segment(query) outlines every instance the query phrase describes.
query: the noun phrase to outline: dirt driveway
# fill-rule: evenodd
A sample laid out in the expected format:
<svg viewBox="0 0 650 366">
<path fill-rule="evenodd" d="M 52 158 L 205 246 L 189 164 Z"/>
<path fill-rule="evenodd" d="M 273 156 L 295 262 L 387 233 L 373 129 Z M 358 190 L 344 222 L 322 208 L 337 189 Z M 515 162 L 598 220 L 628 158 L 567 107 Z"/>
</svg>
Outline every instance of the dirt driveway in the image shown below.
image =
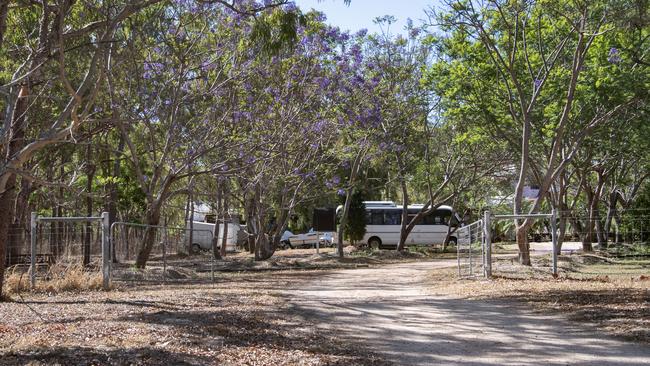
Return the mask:
<svg viewBox="0 0 650 366">
<path fill-rule="evenodd" d="M 339 332 L 340 337 L 359 341 L 396 364 L 405 365 L 639 365 L 650 365 L 650 346 L 618 340 L 597 332 L 593 327 L 569 321 L 561 316 L 532 312 L 524 304 L 502 301 L 468 300 L 432 295 L 424 280 L 428 271 L 437 267 L 453 266 L 455 261 L 442 261 L 399 264 L 375 268 L 336 271 L 313 280 L 300 290 L 288 293 L 296 309 L 309 316 L 322 327 Z"/>
</svg>

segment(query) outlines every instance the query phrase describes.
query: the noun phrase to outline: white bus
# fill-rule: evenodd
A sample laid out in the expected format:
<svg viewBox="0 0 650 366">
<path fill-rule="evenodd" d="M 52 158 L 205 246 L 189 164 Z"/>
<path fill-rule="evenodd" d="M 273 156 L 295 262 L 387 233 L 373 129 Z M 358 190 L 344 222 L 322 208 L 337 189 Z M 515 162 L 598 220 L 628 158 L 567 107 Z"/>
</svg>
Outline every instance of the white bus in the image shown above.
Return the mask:
<svg viewBox="0 0 650 366">
<path fill-rule="evenodd" d="M 366 201 L 366 233 L 362 241 L 372 247 L 396 246 L 399 242 L 403 207 L 390 201 Z M 427 245 L 442 244 L 446 237 L 450 224 L 454 228 L 462 226 L 460 217 L 455 214 L 451 206 L 440 206 L 431 214 L 423 218 L 413 229 L 407 238 L 406 245 Z M 423 205 L 415 204 L 407 207 L 409 222 L 419 212 Z M 453 245 L 457 244 L 458 238 L 453 232 L 450 236 L 449 243 Z M 342 210 L 342 206 L 338 206 L 337 213 Z"/>
</svg>

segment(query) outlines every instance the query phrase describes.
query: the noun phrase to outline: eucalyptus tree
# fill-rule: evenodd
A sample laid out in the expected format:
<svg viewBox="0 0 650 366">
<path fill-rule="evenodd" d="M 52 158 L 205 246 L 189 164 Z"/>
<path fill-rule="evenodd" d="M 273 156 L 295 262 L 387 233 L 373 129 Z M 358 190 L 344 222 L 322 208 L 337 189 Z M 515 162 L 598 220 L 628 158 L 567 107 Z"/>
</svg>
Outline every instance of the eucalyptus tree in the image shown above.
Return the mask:
<svg viewBox="0 0 650 366">
<path fill-rule="evenodd" d="M 575 156 L 584 140 L 598 127 L 610 122 L 616 115 L 632 107 L 638 99 L 634 92 L 622 90 L 621 98 L 617 98 L 614 103 L 599 103 L 603 100 L 589 98 L 592 68 L 592 60 L 608 56 L 596 53 L 594 45 L 613 31 L 614 23 L 612 19 L 614 0 L 588 3 L 573 1 L 561 3 L 542 1 L 526 2 L 484 1 L 448 2 L 446 12 L 435 14 L 437 21 L 447 33 L 442 42 L 445 58 L 439 68 L 445 70 L 447 89 L 440 92 L 452 107 L 451 111 L 469 108 L 487 131 L 496 138 L 506 141 L 518 155 L 515 167 L 518 176 L 514 193 L 513 212 L 517 214 L 538 212 L 552 185 Z M 515 222 L 520 262 L 529 266 L 530 262 L 527 234 L 534 221 L 528 219 Z M 539 196 L 526 208 L 524 197 L 524 187 L 532 184 L 540 186 Z"/>
<path fill-rule="evenodd" d="M 378 118 L 369 135 L 373 144 L 377 145 L 377 157 L 382 163 L 382 168 L 387 170 L 394 178 L 394 182 L 386 182 L 387 186 L 397 183 L 402 203 L 400 239 L 397 247 L 400 251 L 404 249 L 410 232 L 425 217 L 432 214 L 439 206 L 452 200 L 455 196 L 468 189 L 476 179 L 493 171 L 496 164 L 480 157 L 489 155 L 489 144 L 480 145 L 471 141 L 461 139 L 462 128 L 455 120 L 442 118 L 439 114 L 438 98 L 431 87 L 432 73 L 427 69 L 436 58 L 434 40 L 409 21 L 406 29 L 408 36 L 392 36 L 389 32 L 368 36 L 365 47 L 365 77 L 373 81 L 373 97 L 377 106 Z M 407 209 L 413 195 L 424 198 L 425 204 L 413 215 Z M 392 18 L 379 19 L 380 24 L 390 25 Z"/>
<path fill-rule="evenodd" d="M 0 258 L 4 258 L 8 226 L 14 215 L 13 204 L 15 197 L 17 175 L 28 178 L 31 172 L 25 170 L 26 164 L 35 153 L 46 147 L 65 140 L 76 141 L 79 128 L 93 119 L 93 109 L 94 101 L 104 85 L 105 79 L 104 67 L 123 23 L 135 14 L 159 1 L 153 0 L 137 1 L 88 1 L 81 3 L 70 1 L 51 3 L 47 1 L 19 2 L 3 2 L 0 6 L 0 62 L 2 66 L 0 81 L 3 97 L 0 103 L 2 122 L 0 129 L 0 149 L 2 156 L 0 167 Z M 3 277 L 4 259 L 0 263 L 0 286 Z"/>
</svg>

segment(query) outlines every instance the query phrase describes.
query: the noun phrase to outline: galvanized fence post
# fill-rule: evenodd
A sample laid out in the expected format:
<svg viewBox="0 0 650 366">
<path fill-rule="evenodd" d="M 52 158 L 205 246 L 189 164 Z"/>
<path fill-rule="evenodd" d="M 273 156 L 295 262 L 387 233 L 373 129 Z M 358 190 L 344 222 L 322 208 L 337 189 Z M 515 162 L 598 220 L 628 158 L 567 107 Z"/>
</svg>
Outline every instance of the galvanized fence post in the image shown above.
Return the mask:
<svg viewBox="0 0 650 366">
<path fill-rule="evenodd" d="M 111 274 L 111 256 L 110 229 L 109 212 L 102 212 L 101 216 L 102 234 L 102 286 L 104 290 L 110 290 Z"/>
<path fill-rule="evenodd" d="M 556 278 L 558 275 L 558 241 L 557 224 L 556 220 L 557 220 L 557 210 L 553 208 L 551 216 L 551 225 L 552 247 L 552 275 Z"/>
<path fill-rule="evenodd" d="M 30 283 L 31 289 L 34 289 L 36 284 L 36 261 L 37 239 L 37 223 L 38 217 L 36 212 L 31 212 L 30 231 L 30 239 L 31 243 L 30 248 Z"/>
<path fill-rule="evenodd" d="M 489 210 L 484 211 L 483 230 L 484 242 L 485 247 L 484 251 L 485 253 L 484 274 L 486 278 L 491 278 L 492 274 L 491 249 L 491 234 L 490 230 L 491 222 L 491 214 Z"/>
</svg>

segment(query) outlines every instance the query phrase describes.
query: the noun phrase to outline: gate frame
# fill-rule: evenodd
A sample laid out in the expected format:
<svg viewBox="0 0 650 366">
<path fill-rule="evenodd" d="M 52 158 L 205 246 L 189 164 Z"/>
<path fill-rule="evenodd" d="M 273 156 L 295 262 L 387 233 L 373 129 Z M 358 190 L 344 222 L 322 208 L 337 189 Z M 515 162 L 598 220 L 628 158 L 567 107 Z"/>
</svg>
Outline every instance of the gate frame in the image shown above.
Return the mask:
<svg viewBox="0 0 650 366">
<path fill-rule="evenodd" d="M 464 228 L 470 227 L 475 224 L 480 227 L 480 231 L 482 235 L 481 240 L 481 257 L 484 273 L 485 276 L 485 265 L 487 256 L 485 251 L 486 247 L 485 230 L 484 219 L 477 220 L 464 226 L 458 229 L 461 230 Z M 460 260 L 461 256 L 460 249 L 461 244 L 457 241 L 456 245 L 457 249 L 458 274 L 459 278 L 473 278 L 477 277 L 472 273 L 472 268 L 473 264 L 472 259 L 472 250 L 471 229 L 469 230 L 470 242 L 468 247 L 469 253 L 469 268 L 470 272 L 469 276 L 461 276 L 461 264 Z M 457 237 L 460 237 L 460 234 L 457 230 Z"/>
<path fill-rule="evenodd" d="M 102 235 L 101 238 L 102 265 L 102 286 L 103 290 L 109 290 L 111 281 L 110 258 L 109 219 L 109 212 L 102 212 L 101 216 L 93 217 L 39 217 L 36 212 L 31 212 L 30 237 L 31 242 L 30 249 L 30 287 L 34 290 L 36 282 L 36 261 L 37 239 L 37 226 L 39 222 L 100 222 Z"/>
</svg>

